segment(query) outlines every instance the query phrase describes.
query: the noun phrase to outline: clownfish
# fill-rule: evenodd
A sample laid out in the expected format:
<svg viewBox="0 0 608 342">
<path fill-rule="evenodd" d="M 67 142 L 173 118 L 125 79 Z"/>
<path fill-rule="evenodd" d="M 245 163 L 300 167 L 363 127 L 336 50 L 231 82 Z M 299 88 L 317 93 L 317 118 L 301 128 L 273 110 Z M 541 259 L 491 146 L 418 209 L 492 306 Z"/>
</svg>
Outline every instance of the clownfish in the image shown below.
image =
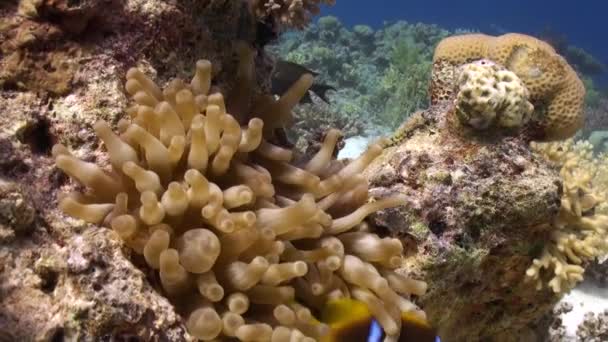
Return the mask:
<svg viewBox="0 0 608 342">
<path fill-rule="evenodd" d="M 380 324 L 375 320 L 367 306 L 363 302 L 352 299 L 342 298 L 329 301 L 325 306 L 321 314 L 321 321 L 330 327 L 329 333 L 321 339 L 321 342 L 382 342 L 387 337 Z M 408 342 L 441 342 L 441 340 L 435 331 L 426 320 L 411 312 L 404 312 L 401 316 L 401 330 L 399 338 L 391 341 Z"/>
</svg>

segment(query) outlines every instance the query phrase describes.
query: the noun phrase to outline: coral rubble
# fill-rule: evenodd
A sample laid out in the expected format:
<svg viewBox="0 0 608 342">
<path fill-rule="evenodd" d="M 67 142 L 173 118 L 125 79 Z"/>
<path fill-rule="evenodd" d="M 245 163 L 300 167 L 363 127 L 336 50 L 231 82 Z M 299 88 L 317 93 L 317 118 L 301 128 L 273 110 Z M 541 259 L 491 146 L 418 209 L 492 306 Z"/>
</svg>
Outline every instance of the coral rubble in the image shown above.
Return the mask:
<svg viewBox="0 0 608 342">
<path fill-rule="evenodd" d="M 516 129 L 525 125 L 528 121 L 533 110 L 533 105 L 528 101 L 529 95 L 527 89 L 516 75 L 491 61 L 482 60 L 477 62 L 464 65 L 459 72 L 459 90 L 456 96 L 456 114 L 463 125 L 472 127 L 481 130 L 494 126 L 505 129 Z"/>
<path fill-rule="evenodd" d="M 375 211 L 405 204 L 405 196 L 389 195 L 367 202 L 367 181 L 359 174 L 383 149 L 375 143 L 357 159 L 347 164 L 332 159 L 339 131 L 328 132 L 320 149 L 310 160 L 294 163 L 294 152 L 268 142 L 263 135 L 265 121 L 255 117 L 241 126 L 235 117 L 227 113 L 222 94 L 210 92 L 211 63 L 199 60 L 193 81 L 174 80 L 162 89 L 136 68 L 129 70 L 125 87 L 136 103 L 128 109 L 133 121 L 118 122 L 119 136 L 103 120 L 93 126 L 108 151 L 111 174 L 94 164 L 79 160 L 60 144 L 53 148 L 57 166 L 88 189 L 85 193 L 75 192 L 61 196 L 59 207 L 70 216 L 109 227 L 152 268 L 158 270 L 162 288 L 186 317 L 187 330 L 196 338 L 206 340 L 222 337 L 234 337 L 244 341 L 277 339 L 283 341 L 303 334 L 319 340 L 329 329 L 311 316 L 311 310 L 320 310 L 329 298 L 352 297 L 365 302 L 388 335 L 399 335 L 401 313 L 419 310 L 406 296 L 425 293 L 426 285 L 395 272 L 402 264 L 403 246 L 397 238 L 383 238 L 358 226 L 367 215 Z M 267 118 L 286 115 L 304 92 L 289 90 L 283 97 L 265 107 Z"/>
<path fill-rule="evenodd" d="M 450 33 L 434 25 L 401 21 L 387 23 L 376 29 L 361 25 L 349 28 L 336 17 L 326 16 L 313 23 L 301 31 L 286 33 L 280 37 L 277 44 L 269 47 L 269 51 L 282 59 L 304 65 L 320 74 L 317 77 L 320 82 L 334 86 L 338 90 L 330 95 L 331 105 L 340 116 L 347 116 L 352 121 L 364 122 L 369 131 L 379 128 L 384 131 L 396 129 L 413 111 L 428 107 L 427 91 L 432 61 L 433 49 L 439 41 Z M 377 134 L 377 132 L 366 132 L 366 134 Z"/>
</svg>

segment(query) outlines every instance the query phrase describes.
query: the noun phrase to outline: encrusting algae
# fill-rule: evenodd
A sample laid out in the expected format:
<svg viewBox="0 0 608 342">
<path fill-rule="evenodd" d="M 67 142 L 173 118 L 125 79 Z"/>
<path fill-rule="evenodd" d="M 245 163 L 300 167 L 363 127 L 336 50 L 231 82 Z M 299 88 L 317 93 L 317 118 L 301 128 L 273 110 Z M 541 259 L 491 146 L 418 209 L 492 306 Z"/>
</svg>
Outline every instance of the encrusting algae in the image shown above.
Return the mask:
<svg viewBox="0 0 608 342">
<path fill-rule="evenodd" d="M 135 102 L 127 111 L 131 119 L 118 122 L 118 134 L 104 121 L 97 122 L 93 128 L 107 149 L 110 166 L 106 169 L 75 157 L 62 145 L 54 145 L 53 152 L 57 166 L 87 189 L 83 192 L 74 192 L 61 196 L 59 206 L 68 215 L 113 229 L 131 249 L 143 256 L 150 267 L 158 271 L 163 290 L 184 315 L 189 332 L 200 340 L 235 338 L 244 341 L 317 341 L 331 329 L 314 317 L 329 301 L 347 297 L 364 303 L 389 337 L 396 339 L 400 332 L 403 312 L 420 318 L 425 316 L 409 299 L 409 295 L 423 295 L 426 290 L 426 283 L 410 279 L 395 270 L 402 265 L 403 246 L 398 239 L 380 237 L 361 224 L 367 215 L 379 210 L 406 204 L 405 196 L 395 195 L 368 202 L 368 182 L 360 173 L 383 149 L 374 143 L 357 159 L 345 164 L 332 158 L 340 132 L 329 130 L 319 151 L 311 159 L 296 163 L 293 151 L 271 143 L 265 124 L 289 112 L 311 83 L 308 74 L 278 100 L 266 99 L 263 107 L 267 112 L 257 114 L 243 125 L 228 112 L 221 93 L 211 92 L 211 63 L 202 60 L 196 63 L 196 72 L 191 82 L 175 79 L 162 89 L 138 69 L 129 69 L 125 88 Z"/>
</svg>

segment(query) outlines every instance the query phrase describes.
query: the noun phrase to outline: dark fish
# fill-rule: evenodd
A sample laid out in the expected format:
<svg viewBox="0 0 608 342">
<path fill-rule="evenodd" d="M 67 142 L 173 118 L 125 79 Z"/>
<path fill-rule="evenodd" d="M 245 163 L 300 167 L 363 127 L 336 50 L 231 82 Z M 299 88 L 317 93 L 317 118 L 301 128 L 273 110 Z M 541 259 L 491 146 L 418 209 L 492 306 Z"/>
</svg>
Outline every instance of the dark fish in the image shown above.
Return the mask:
<svg viewBox="0 0 608 342">
<path fill-rule="evenodd" d="M 322 321 L 330 326 L 330 333 L 323 337 L 322 342 L 381 342 L 385 340 L 386 335 L 380 325 L 372 316 L 369 310 L 365 304 L 359 301 L 351 299 L 337 299 L 327 303 L 322 314 Z M 404 312 L 401 316 L 401 330 L 399 338 L 395 341 L 404 342 L 439 342 L 441 341 L 436 332 L 426 321 L 415 314 L 410 312 Z"/>
<path fill-rule="evenodd" d="M 287 91 L 303 74 L 310 74 L 314 76 L 319 74 L 299 64 L 282 60 L 277 60 L 271 78 L 271 92 L 276 95 L 281 95 Z M 333 87 L 328 85 L 314 82 L 309 91 L 315 94 L 325 102 L 329 103 L 326 93 L 330 90 L 337 90 Z M 308 92 L 300 101 L 302 103 L 313 103 L 309 93 Z"/>
</svg>

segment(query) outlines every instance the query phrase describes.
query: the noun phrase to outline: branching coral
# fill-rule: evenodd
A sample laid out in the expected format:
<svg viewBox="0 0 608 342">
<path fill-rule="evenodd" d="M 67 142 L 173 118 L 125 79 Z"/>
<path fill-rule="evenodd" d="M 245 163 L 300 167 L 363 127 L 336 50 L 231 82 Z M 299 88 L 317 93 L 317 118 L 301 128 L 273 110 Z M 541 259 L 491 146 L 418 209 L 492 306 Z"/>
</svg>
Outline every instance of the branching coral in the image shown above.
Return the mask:
<svg viewBox="0 0 608 342">
<path fill-rule="evenodd" d="M 246 341 L 281 341 L 319 339 L 328 329 L 311 315 L 330 298 L 353 297 L 366 303 L 389 335 L 398 335 L 401 312 L 418 310 L 408 299 L 409 294 L 423 294 L 427 288 L 425 283 L 409 279 L 394 270 L 401 265 L 403 246 L 398 239 L 380 237 L 357 226 L 373 211 L 405 204 L 405 198 L 400 195 L 367 201 L 367 182 L 360 173 L 383 149 L 374 143 L 357 159 L 345 165 L 333 159 L 337 132 L 328 134 L 319 152 L 309 160 L 295 165 L 292 150 L 272 144 L 264 138 L 264 121 L 254 117 L 243 127 L 227 112 L 221 93 L 210 93 L 211 65 L 206 61 L 198 61 L 193 81 L 173 80 L 163 90 L 136 68 L 128 71 L 126 88 L 136 103 L 127 110 L 132 119 L 119 122 L 117 135 L 103 120 L 95 124 L 95 131 L 107 148 L 111 171 L 78 159 L 60 144 L 53 148 L 57 166 L 87 188 L 87 192 L 62 195 L 59 206 L 68 215 L 112 228 L 136 253 L 142 254 L 150 267 L 158 270 L 162 288 L 184 314 L 190 334 L 202 340 L 231 337 Z M 288 98 L 269 102 L 267 117 L 290 111 L 297 98 L 292 91 Z"/>
<path fill-rule="evenodd" d="M 596 208 L 606 200 L 605 193 L 601 193 L 594 185 L 594 179 L 600 167 L 600 161 L 593 158 L 592 146 L 587 142 L 567 140 L 561 143 L 533 144 L 533 148 L 561 167 L 560 173 L 563 180 L 563 192 L 560 211 L 551 226 L 551 240 L 546 246 L 540 257 L 535 260 L 526 273 L 529 278 L 537 282 L 537 288 L 541 288 L 544 281 L 550 276 L 548 284 L 554 292 L 564 292 L 574 287 L 583 277 L 585 264 L 608 253 L 608 216 L 596 212 Z"/>
<path fill-rule="evenodd" d="M 250 2 L 253 10 L 257 17 L 263 19 L 272 16 L 280 23 L 289 27 L 298 28 L 303 28 L 309 23 L 312 17 L 320 12 L 320 4 L 332 5 L 335 4 L 335 0 L 252 0 Z"/>
<path fill-rule="evenodd" d="M 486 58 L 505 66 L 509 70 L 515 73 L 523 82 L 530 93 L 530 98 L 539 116 L 538 123 L 541 129 L 538 140 L 553 140 L 571 137 L 582 126 L 585 91 L 584 85 L 575 72 L 561 56 L 548 44 L 532 37 L 520 34 L 507 34 L 496 37 L 480 34 L 470 34 L 446 38 L 440 42 L 435 51 L 431 91 L 431 99 L 432 103 L 449 98 L 456 80 L 455 70 L 461 65 L 480 59 Z"/>
</svg>

